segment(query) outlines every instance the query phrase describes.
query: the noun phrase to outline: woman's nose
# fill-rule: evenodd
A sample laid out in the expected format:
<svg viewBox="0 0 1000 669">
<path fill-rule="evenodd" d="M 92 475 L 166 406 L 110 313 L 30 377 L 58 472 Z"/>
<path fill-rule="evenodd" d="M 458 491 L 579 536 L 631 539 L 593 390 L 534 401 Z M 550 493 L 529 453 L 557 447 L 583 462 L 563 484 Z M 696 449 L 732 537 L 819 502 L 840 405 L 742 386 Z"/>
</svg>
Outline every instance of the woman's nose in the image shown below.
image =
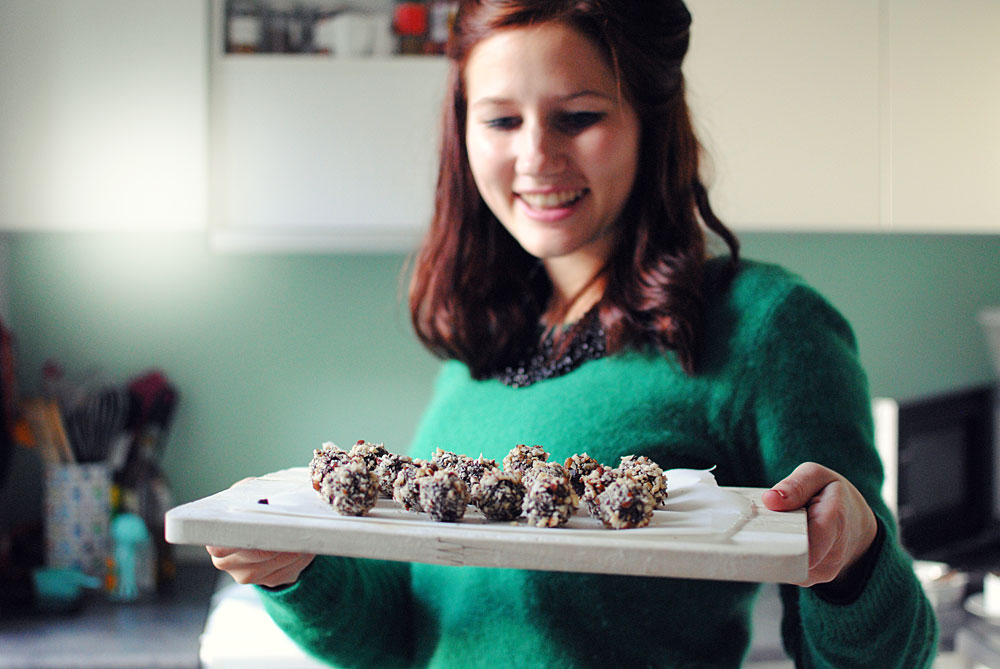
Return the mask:
<svg viewBox="0 0 1000 669">
<path fill-rule="evenodd" d="M 517 146 L 517 154 L 515 164 L 515 170 L 521 175 L 541 176 L 557 173 L 566 167 L 565 149 L 563 139 L 558 133 L 539 124 L 526 124 L 522 129 Z"/>
</svg>

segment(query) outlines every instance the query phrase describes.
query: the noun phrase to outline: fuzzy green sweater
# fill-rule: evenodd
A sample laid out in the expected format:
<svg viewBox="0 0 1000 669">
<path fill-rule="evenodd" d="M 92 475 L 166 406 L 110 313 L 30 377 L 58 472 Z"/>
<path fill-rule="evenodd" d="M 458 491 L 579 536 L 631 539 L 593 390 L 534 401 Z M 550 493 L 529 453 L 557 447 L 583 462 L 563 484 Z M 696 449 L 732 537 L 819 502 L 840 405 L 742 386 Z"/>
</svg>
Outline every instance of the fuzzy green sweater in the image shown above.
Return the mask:
<svg viewBox="0 0 1000 669">
<path fill-rule="evenodd" d="M 849 325 L 824 299 L 797 278 L 775 266 L 745 261 L 732 283 L 721 281 L 721 262 L 712 261 L 706 270 L 707 337 L 698 374 L 686 376 L 671 355 L 629 352 L 586 363 L 564 376 L 515 390 L 494 380 L 474 381 L 462 363 L 445 362 L 410 453 L 426 458 L 437 448 L 500 460 L 515 443 L 540 444 L 558 461 L 581 451 L 614 465 L 623 454 L 645 454 L 665 468 L 714 468 L 719 485 L 771 486 L 804 460 L 820 462 L 847 476 L 865 496 L 887 530 L 872 573 L 859 596 L 848 603 L 829 602 L 816 590 L 782 585 L 784 644 L 801 667 L 929 667 L 936 649 L 937 624 L 905 552 L 899 546 L 892 518 L 879 497 L 883 471 L 874 449 L 869 395 Z M 751 640 L 751 613 L 759 584 L 412 564 L 324 556 L 317 558 L 292 587 L 264 592 L 265 606 L 278 624 L 307 651 L 340 667 L 738 667 Z"/>
</svg>

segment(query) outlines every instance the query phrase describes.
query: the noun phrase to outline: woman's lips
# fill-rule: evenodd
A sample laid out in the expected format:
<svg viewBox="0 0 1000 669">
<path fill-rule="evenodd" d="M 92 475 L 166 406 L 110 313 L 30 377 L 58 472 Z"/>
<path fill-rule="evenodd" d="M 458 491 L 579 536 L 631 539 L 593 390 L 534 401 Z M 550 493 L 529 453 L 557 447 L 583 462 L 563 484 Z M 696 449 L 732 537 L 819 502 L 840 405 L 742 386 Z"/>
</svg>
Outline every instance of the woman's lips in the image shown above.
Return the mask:
<svg viewBox="0 0 1000 669">
<path fill-rule="evenodd" d="M 571 214 L 575 206 L 587 193 L 588 189 L 578 189 L 574 190 L 552 191 L 541 193 L 533 193 L 525 192 L 517 194 L 521 207 L 529 217 L 546 222 L 556 221 Z"/>
</svg>

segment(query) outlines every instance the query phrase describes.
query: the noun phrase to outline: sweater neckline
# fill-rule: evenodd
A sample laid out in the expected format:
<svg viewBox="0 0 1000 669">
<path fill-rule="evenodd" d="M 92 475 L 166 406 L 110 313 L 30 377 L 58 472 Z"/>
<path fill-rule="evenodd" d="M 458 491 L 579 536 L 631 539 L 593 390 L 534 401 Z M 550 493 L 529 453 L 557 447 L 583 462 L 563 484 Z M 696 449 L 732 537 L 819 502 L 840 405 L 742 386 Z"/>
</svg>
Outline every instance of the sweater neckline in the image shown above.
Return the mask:
<svg viewBox="0 0 1000 669">
<path fill-rule="evenodd" d="M 494 376 L 503 384 L 513 388 L 523 388 L 544 380 L 565 375 L 573 371 L 587 361 L 601 358 L 606 355 L 606 335 L 599 317 L 598 302 L 575 323 L 558 325 L 562 335 L 557 343 L 553 328 L 546 329 L 540 324 L 539 340 L 536 346 L 522 353 L 517 362 L 498 371 Z"/>
</svg>

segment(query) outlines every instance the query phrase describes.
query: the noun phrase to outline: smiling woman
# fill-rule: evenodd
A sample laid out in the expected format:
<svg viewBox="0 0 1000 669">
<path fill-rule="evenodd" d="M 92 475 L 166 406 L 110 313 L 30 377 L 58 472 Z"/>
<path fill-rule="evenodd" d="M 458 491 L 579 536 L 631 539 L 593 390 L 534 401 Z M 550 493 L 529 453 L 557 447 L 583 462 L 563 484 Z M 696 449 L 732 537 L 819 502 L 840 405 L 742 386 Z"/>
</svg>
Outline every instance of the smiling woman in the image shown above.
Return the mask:
<svg viewBox="0 0 1000 669">
<path fill-rule="evenodd" d="M 821 295 L 781 267 L 740 259 L 738 242 L 712 211 L 699 171 L 700 146 L 692 128 L 681 70 L 692 18 L 681 0 L 462 0 L 448 49 L 450 71 L 435 209 L 430 229 L 416 260 L 410 295 L 411 319 L 423 343 L 445 361 L 408 455 L 424 459 L 437 448 L 500 462 L 513 444 L 537 444 L 551 459 L 552 490 L 571 490 L 556 468 L 584 456 L 616 465 L 615 476 L 642 478 L 628 463 L 651 461 L 665 468 L 711 469 L 722 486 L 771 487 L 755 496 L 769 512 L 804 514 L 808 524 L 808 571 L 783 587 L 783 644 L 799 666 L 929 666 L 937 642 L 934 616 L 896 536 L 893 519 L 878 494 L 883 477 L 872 439 L 870 402 L 851 327 Z M 630 559 L 609 548 L 613 574 L 444 566 L 429 560 L 409 564 L 304 554 L 290 543 L 286 552 L 208 547 L 216 565 L 243 581 L 268 586 L 262 597 L 274 620 L 304 647 L 334 663 L 355 666 L 490 666 L 499 662 L 542 667 L 664 666 L 736 667 L 746 658 L 756 583 L 635 577 Z M 706 236 L 720 236 L 728 253 L 709 258 Z M 537 522 L 530 500 L 515 523 Z"/>
</svg>

